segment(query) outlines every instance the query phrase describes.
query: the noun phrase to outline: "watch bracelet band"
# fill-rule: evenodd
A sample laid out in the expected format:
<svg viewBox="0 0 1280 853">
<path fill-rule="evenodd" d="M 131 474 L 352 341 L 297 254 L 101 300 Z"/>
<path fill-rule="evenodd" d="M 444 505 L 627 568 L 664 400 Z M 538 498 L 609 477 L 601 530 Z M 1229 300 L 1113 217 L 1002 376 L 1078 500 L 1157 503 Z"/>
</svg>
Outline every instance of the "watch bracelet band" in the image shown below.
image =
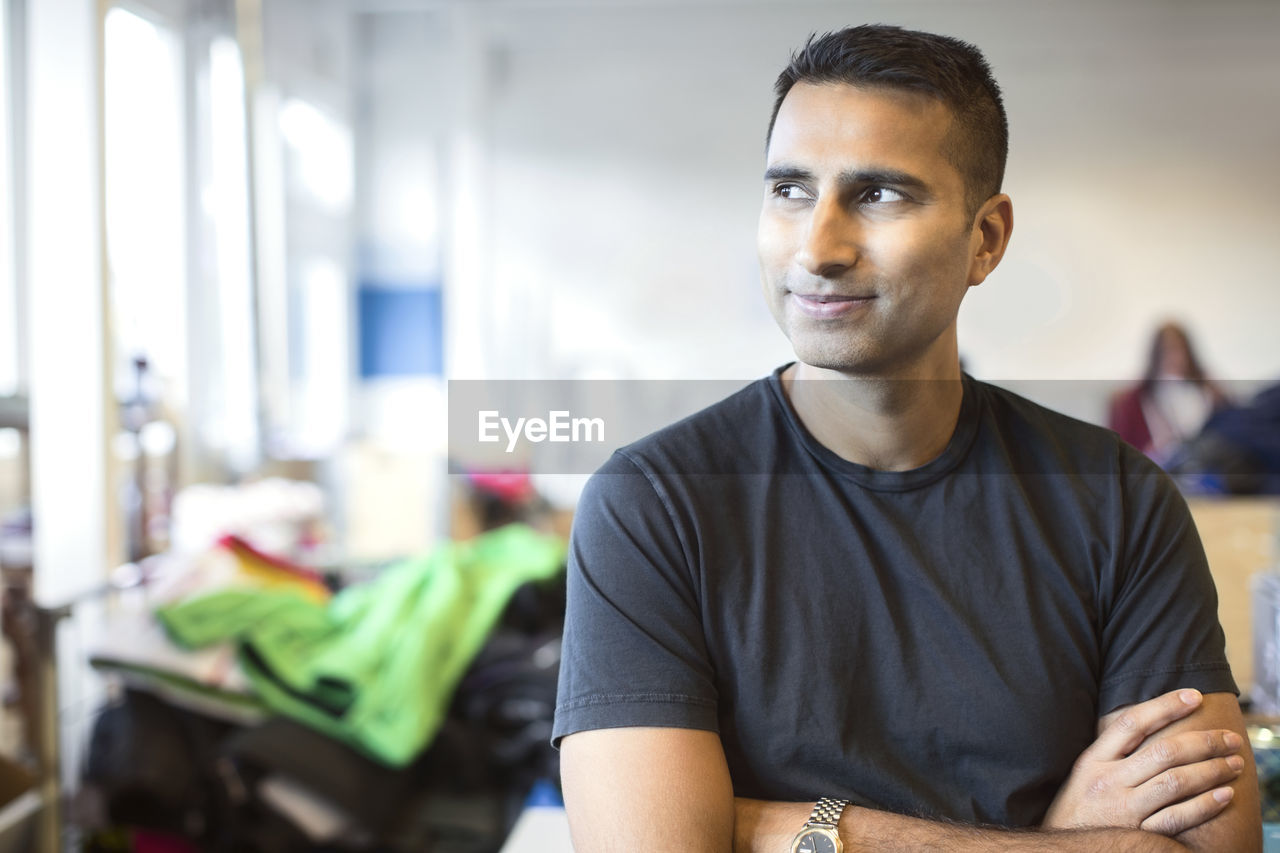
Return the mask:
<svg viewBox="0 0 1280 853">
<path fill-rule="evenodd" d="M 843 811 L 851 801 L 844 799 L 837 799 L 824 797 L 819 799 L 811 813 L 808 823 L 836 827 Z"/>
</svg>

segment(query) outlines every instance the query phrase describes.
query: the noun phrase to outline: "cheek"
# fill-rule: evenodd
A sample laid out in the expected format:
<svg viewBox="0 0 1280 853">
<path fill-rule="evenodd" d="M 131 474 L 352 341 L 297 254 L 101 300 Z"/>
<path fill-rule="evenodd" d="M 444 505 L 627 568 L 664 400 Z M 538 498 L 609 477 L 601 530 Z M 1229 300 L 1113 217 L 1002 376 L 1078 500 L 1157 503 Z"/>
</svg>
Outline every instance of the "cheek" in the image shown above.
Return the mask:
<svg viewBox="0 0 1280 853">
<path fill-rule="evenodd" d="M 789 230 L 785 224 L 766 213 L 761 216 L 757 233 L 757 253 L 763 280 L 767 283 L 772 280 L 777 280 L 784 272 L 791 256 Z"/>
<path fill-rule="evenodd" d="M 888 235 L 878 243 L 878 255 L 884 262 L 884 266 L 917 281 L 928 281 L 944 286 L 953 281 L 959 288 L 967 284 L 969 253 L 969 233 L 957 234 L 954 229 L 913 229 L 912 231 Z"/>
</svg>

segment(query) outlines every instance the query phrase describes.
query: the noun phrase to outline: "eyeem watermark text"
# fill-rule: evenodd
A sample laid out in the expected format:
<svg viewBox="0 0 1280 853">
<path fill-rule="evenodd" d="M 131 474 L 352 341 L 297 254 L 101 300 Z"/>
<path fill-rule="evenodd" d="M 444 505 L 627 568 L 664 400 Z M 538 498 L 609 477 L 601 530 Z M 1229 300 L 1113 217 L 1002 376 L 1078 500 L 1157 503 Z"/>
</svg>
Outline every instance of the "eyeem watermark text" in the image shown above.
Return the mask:
<svg viewBox="0 0 1280 853">
<path fill-rule="evenodd" d="M 484 443 L 495 443 L 503 440 L 500 432 L 506 436 L 506 453 L 513 453 L 521 437 L 530 443 L 553 442 L 601 442 L 605 440 L 604 422 L 602 418 L 571 417 L 567 410 L 552 410 L 546 419 L 536 417 L 515 419 L 514 424 L 510 419 L 501 416 L 497 410 L 483 410 L 478 412 L 478 441 Z"/>
</svg>

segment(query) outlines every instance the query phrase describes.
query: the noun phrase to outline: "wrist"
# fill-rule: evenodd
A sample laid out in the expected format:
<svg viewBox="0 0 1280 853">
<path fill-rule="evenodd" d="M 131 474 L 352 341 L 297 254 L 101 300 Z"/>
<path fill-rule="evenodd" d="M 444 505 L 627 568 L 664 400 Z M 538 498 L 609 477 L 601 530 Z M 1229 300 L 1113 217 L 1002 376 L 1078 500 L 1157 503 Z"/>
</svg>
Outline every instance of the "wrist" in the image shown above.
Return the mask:
<svg viewBox="0 0 1280 853">
<path fill-rule="evenodd" d="M 843 845 L 839 827 L 842 816 L 849 804 L 848 800 L 824 797 L 817 801 L 805 822 L 792 840 L 791 853 L 843 853 Z"/>
<path fill-rule="evenodd" d="M 806 821 L 812 809 L 812 803 L 766 801 L 746 798 L 735 798 L 735 813 L 733 839 L 735 853 L 787 853 L 798 830 Z"/>
</svg>

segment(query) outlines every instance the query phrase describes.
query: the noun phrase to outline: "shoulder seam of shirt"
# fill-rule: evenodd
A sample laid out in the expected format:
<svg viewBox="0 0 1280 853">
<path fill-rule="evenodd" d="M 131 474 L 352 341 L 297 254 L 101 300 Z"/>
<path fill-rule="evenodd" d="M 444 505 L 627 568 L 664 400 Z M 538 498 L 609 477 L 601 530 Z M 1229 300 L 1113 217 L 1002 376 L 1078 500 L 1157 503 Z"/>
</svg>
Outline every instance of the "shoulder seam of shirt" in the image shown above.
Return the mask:
<svg viewBox="0 0 1280 853">
<path fill-rule="evenodd" d="M 686 570 L 690 568 L 691 558 L 691 552 L 686 538 L 666 493 L 649 470 L 623 448 L 614 451 L 635 467 L 644 477 L 660 501 L 668 518 L 669 522 L 679 541 L 686 560 Z M 688 579 L 692 584 L 695 580 L 691 575 Z M 695 583 L 694 589 L 696 593 L 697 588 Z"/>
<path fill-rule="evenodd" d="M 708 699 L 676 693 L 642 693 L 640 694 L 593 694 L 566 701 L 557 706 L 557 711 L 562 710 L 567 711 L 590 706 L 616 704 L 663 704 L 676 703 L 693 705 L 710 708 L 716 708 L 716 702 Z"/>
</svg>

